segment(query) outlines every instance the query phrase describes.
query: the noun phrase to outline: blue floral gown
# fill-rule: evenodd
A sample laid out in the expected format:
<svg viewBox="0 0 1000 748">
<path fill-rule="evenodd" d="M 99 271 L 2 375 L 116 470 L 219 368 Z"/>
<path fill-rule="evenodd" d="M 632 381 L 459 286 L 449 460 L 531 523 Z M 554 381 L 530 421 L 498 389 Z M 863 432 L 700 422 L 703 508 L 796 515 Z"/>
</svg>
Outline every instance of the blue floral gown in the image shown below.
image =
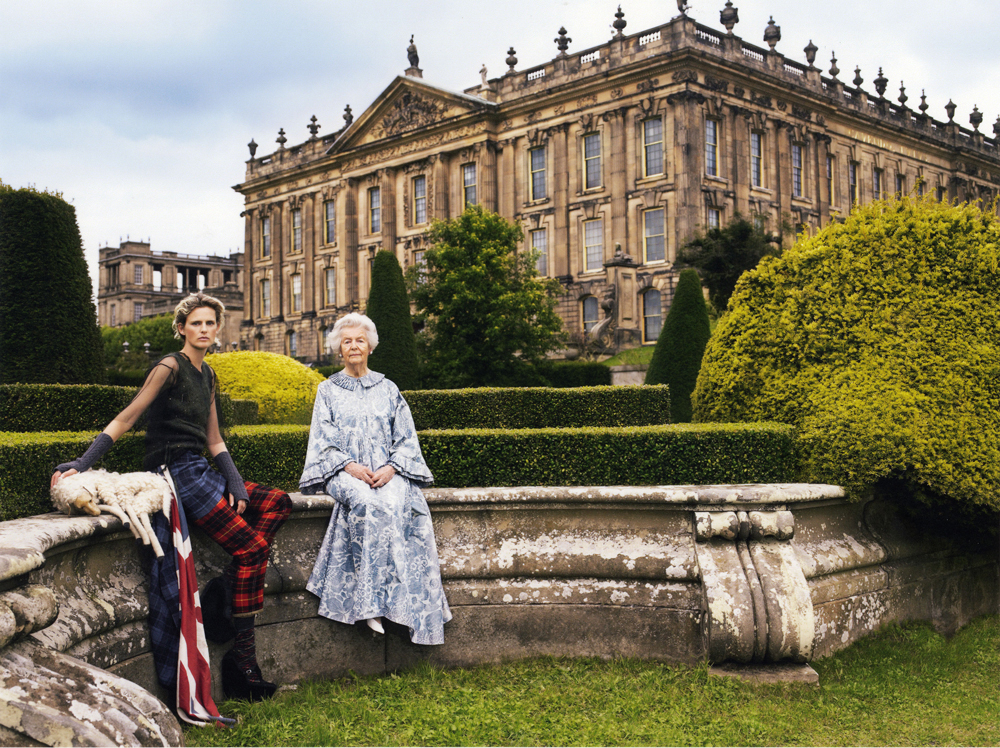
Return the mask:
<svg viewBox="0 0 1000 748">
<path fill-rule="evenodd" d="M 313 412 L 305 466 L 300 481 L 301 488 L 323 483 L 326 493 L 338 500 L 306 589 L 320 597 L 319 614 L 348 625 L 364 619 L 383 617 L 409 628 L 412 643 L 443 644 L 443 626 L 452 616 L 444 595 L 430 512 L 420 488 L 434 481 L 421 452 L 410 410 L 395 384 L 376 371 L 357 379 L 340 372 L 319 385 Z M 352 460 L 374 471 L 389 463 L 397 473 L 385 486 L 375 489 L 343 470 Z"/>
</svg>

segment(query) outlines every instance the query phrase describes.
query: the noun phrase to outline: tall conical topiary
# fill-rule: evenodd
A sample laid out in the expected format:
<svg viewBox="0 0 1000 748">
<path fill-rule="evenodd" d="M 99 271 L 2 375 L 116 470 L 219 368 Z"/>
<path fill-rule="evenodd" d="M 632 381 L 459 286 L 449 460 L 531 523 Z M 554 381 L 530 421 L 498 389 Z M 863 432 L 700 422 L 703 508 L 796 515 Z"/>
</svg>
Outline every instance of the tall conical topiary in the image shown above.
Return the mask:
<svg viewBox="0 0 1000 748">
<path fill-rule="evenodd" d="M 645 384 L 668 384 L 670 389 L 671 421 L 675 423 L 690 422 L 692 416 L 691 395 L 695 387 L 704 351 L 710 337 L 710 322 L 698 272 L 692 269 L 686 269 L 681 272 L 670 309 L 658 339 L 645 380 Z"/>
<path fill-rule="evenodd" d="M 369 358 L 369 368 L 382 373 L 402 390 L 416 389 L 419 385 L 419 373 L 415 338 L 411 320 L 409 304 L 401 267 L 394 253 L 384 250 L 377 252 L 372 265 L 372 284 L 365 312 L 377 326 L 379 345 Z"/>
<path fill-rule="evenodd" d="M 92 296 L 92 286 L 84 256 L 74 208 L 59 195 L 28 189 L 13 189 L 0 183 L 0 382 L 81 384 L 106 382 L 103 347 Z"/>
</svg>

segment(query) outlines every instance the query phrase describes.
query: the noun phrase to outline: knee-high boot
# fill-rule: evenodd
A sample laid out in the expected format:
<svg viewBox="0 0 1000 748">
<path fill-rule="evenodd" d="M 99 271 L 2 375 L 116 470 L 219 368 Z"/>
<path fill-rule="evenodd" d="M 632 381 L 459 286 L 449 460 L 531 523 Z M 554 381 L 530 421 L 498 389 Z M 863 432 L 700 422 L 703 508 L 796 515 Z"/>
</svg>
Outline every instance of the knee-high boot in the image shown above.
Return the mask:
<svg viewBox="0 0 1000 748">
<path fill-rule="evenodd" d="M 227 652 L 222 661 L 222 684 L 227 698 L 257 701 L 272 697 L 277 689 L 277 685 L 263 679 L 256 657 L 255 638 L 255 616 L 233 617 L 233 623 L 236 630 L 235 643 L 232 649 Z"/>
</svg>

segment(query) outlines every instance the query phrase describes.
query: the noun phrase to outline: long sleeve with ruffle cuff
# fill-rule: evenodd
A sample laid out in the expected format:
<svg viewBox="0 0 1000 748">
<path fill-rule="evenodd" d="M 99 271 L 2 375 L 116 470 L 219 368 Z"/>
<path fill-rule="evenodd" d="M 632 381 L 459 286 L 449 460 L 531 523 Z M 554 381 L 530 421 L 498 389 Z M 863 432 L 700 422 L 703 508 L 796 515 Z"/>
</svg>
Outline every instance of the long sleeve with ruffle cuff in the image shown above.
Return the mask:
<svg viewBox="0 0 1000 748">
<path fill-rule="evenodd" d="M 404 398 L 397 390 L 396 395 L 397 400 L 392 422 L 392 442 L 389 455 L 389 464 L 393 466 L 397 472 L 421 487 L 430 486 L 433 482 L 433 476 L 425 461 L 420 448 L 413 419 L 409 408 Z"/>
<path fill-rule="evenodd" d="M 317 392 L 313 413 L 304 468 L 298 484 L 302 488 L 321 483 L 325 484 L 338 472 L 355 459 L 339 441 L 336 437 L 338 433 L 332 422 L 334 411 L 328 395 L 328 390 L 321 386 Z"/>
</svg>

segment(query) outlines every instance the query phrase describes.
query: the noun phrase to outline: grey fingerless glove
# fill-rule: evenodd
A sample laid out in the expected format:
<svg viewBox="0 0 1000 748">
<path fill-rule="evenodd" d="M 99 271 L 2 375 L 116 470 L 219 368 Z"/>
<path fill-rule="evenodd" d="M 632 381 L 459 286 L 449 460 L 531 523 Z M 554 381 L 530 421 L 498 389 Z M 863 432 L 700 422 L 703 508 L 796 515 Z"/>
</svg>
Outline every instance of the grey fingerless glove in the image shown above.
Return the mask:
<svg viewBox="0 0 1000 748">
<path fill-rule="evenodd" d="M 89 469 L 108 452 L 114 444 L 114 440 L 103 431 L 92 443 L 81 457 L 70 462 L 60 464 L 56 467 L 54 472 L 63 473 L 75 468 L 81 474 Z"/>
<path fill-rule="evenodd" d="M 245 501 L 249 504 L 249 500 L 244 481 L 240 475 L 228 451 L 224 451 L 214 456 L 214 460 L 220 472 L 227 481 L 229 491 L 237 501 Z"/>
</svg>

